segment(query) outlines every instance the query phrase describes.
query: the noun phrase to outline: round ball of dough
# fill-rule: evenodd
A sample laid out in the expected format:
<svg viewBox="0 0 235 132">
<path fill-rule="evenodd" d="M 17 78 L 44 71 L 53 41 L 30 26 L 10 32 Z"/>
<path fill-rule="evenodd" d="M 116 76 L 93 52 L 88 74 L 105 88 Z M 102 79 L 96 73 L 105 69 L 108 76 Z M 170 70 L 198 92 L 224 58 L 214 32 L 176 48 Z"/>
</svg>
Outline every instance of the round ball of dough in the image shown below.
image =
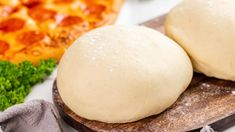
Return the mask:
<svg viewBox="0 0 235 132">
<path fill-rule="evenodd" d="M 193 65 L 196 71 L 202 72 L 208 76 L 211 76 L 223 79 L 231 80 L 235 81 L 235 12 L 235 4 L 233 0 L 185 0 L 171 11 L 167 17 L 165 24 L 165 28 L 168 35 L 179 43 L 188 53 L 192 60 Z"/>
<path fill-rule="evenodd" d="M 192 65 L 189 58 L 182 48 L 165 36 L 154 30 L 145 27 L 133 26 L 108 26 L 91 31 L 78 39 L 68 50 L 64 55 L 59 65 L 58 71 L 57 84 L 60 95 L 67 106 L 74 112 L 82 117 L 92 120 L 96 120 L 109 123 L 123 123 L 135 121 L 161 112 L 174 103 L 179 96 L 186 88 L 190 82 L 192 77 Z"/>
</svg>

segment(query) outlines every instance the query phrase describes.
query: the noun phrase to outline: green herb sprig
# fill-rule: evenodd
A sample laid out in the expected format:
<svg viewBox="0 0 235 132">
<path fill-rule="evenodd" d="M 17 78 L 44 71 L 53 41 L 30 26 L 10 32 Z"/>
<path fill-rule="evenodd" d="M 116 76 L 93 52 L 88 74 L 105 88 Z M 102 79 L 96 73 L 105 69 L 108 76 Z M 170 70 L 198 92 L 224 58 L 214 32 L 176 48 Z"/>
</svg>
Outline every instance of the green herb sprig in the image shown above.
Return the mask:
<svg viewBox="0 0 235 132">
<path fill-rule="evenodd" d="M 27 61 L 25 61 L 17 65 L 6 61 L 1 61 L 0 59 L 0 111 L 2 111 L 11 106 L 15 104 L 22 103 L 27 95 L 28 95 L 30 91 L 32 86 L 38 83 L 43 81 L 46 77 L 46 76 L 50 75 L 56 66 L 56 60 L 52 59 L 47 59 L 49 60 L 43 60 L 39 62 L 38 66 L 34 66 L 31 62 Z"/>
</svg>

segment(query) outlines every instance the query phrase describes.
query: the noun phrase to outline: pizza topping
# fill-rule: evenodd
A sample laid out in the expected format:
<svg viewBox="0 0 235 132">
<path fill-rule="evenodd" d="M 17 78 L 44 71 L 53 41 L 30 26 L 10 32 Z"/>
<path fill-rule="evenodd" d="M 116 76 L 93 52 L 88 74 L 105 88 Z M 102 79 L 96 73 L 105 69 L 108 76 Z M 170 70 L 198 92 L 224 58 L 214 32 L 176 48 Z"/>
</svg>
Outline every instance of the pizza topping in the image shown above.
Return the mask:
<svg viewBox="0 0 235 132">
<path fill-rule="evenodd" d="M 74 1 L 72 0 L 55 0 L 55 3 L 58 4 L 71 3 Z"/>
<path fill-rule="evenodd" d="M 4 7 L 0 8 L 0 17 L 5 17 L 9 15 L 15 11 L 16 11 L 16 8 L 14 8 L 10 6 L 2 6 Z"/>
<path fill-rule="evenodd" d="M 4 54 L 9 48 L 9 44 L 6 42 L 2 40 L 0 40 L 0 54 Z"/>
<path fill-rule="evenodd" d="M 29 12 L 28 12 L 31 17 L 35 20 L 41 22 L 49 19 L 53 19 L 55 17 L 56 13 L 57 12 L 49 9 L 46 9 L 42 7 L 36 7 L 31 9 L 30 8 Z"/>
<path fill-rule="evenodd" d="M 27 31 L 29 32 L 25 32 L 21 34 L 17 37 L 18 41 L 22 43 L 22 44 L 29 45 L 33 44 L 42 40 L 46 37 L 46 35 L 40 32 L 34 31 Z"/>
<path fill-rule="evenodd" d="M 93 4 L 88 5 L 85 9 L 85 13 L 88 15 L 92 15 L 99 16 L 105 11 L 106 7 L 103 5 Z"/>
<path fill-rule="evenodd" d="M 6 32 L 11 32 L 19 30 L 24 27 L 25 23 L 25 21 L 19 18 L 10 18 L 5 20 L 4 20 L 0 22 L 0 30 Z"/>
<path fill-rule="evenodd" d="M 69 26 L 82 23 L 83 20 L 81 20 L 83 19 L 77 16 L 68 16 L 64 18 L 63 19 L 59 24 L 61 26 Z"/>
<path fill-rule="evenodd" d="M 56 23 L 60 23 L 66 16 L 67 18 L 67 15 L 63 14 L 58 14 L 55 16 L 56 22 Z"/>
<path fill-rule="evenodd" d="M 113 22 L 118 10 L 114 12 L 113 8 L 118 8 L 120 5 L 122 0 L 117 0 L 121 2 L 114 2 L 115 0 L 0 0 L 0 35 L 3 35 L 0 40 L 0 59 L 10 61 L 16 63 L 23 61 L 25 58 L 37 64 L 38 61 L 43 58 L 48 58 L 54 56 L 59 59 L 63 53 L 62 49 L 68 48 L 72 43 L 73 41 L 86 32 L 96 27 L 99 27 Z M 48 54 L 48 49 L 53 54 Z M 6 38 L 3 36 L 10 36 Z M 53 53 L 59 53 L 54 55 Z M 110 17 L 108 16 L 113 15 Z"/>
<path fill-rule="evenodd" d="M 43 0 L 20 0 L 22 4 L 28 7 L 32 7 L 37 5 L 41 3 Z"/>
<path fill-rule="evenodd" d="M 36 50 L 33 50 L 32 53 L 32 55 L 37 56 L 41 55 L 40 51 Z"/>
</svg>

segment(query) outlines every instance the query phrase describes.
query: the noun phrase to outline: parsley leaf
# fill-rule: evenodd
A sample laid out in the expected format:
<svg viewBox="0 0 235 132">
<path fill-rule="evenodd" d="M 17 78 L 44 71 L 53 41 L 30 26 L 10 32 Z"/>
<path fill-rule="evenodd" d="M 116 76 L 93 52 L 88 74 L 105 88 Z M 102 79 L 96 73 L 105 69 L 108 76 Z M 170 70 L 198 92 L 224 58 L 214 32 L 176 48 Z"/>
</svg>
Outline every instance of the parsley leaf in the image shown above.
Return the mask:
<svg viewBox="0 0 235 132">
<path fill-rule="evenodd" d="M 0 59 L 0 111 L 2 111 L 11 106 L 15 104 L 22 103 L 27 95 L 28 95 L 30 91 L 32 86 L 38 83 L 43 81 L 47 76 L 51 74 L 54 69 L 56 65 L 56 60 L 52 59 L 47 59 L 49 60 L 43 60 L 39 62 L 38 66 L 34 66 L 31 62 L 27 61 L 25 61 L 21 63 L 16 65 L 6 61 L 1 61 Z"/>
</svg>

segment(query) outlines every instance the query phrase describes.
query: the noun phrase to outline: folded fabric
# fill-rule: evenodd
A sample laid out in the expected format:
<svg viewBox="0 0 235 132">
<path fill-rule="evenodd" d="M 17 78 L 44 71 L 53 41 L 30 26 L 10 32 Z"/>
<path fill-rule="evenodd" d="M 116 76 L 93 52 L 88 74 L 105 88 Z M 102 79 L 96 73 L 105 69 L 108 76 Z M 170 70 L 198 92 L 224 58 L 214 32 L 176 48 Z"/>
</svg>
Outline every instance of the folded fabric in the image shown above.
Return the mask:
<svg viewBox="0 0 235 132">
<path fill-rule="evenodd" d="M 54 106 L 50 103 L 42 100 L 32 100 L 34 101 L 27 102 L 23 104 L 16 105 L 12 107 L 9 108 L 3 112 L 0 113 L 0 125 L 3 131 L 4 132 L 62 132 L 61 121 L 60 117 L 57 111 Z"/>
</svg>

